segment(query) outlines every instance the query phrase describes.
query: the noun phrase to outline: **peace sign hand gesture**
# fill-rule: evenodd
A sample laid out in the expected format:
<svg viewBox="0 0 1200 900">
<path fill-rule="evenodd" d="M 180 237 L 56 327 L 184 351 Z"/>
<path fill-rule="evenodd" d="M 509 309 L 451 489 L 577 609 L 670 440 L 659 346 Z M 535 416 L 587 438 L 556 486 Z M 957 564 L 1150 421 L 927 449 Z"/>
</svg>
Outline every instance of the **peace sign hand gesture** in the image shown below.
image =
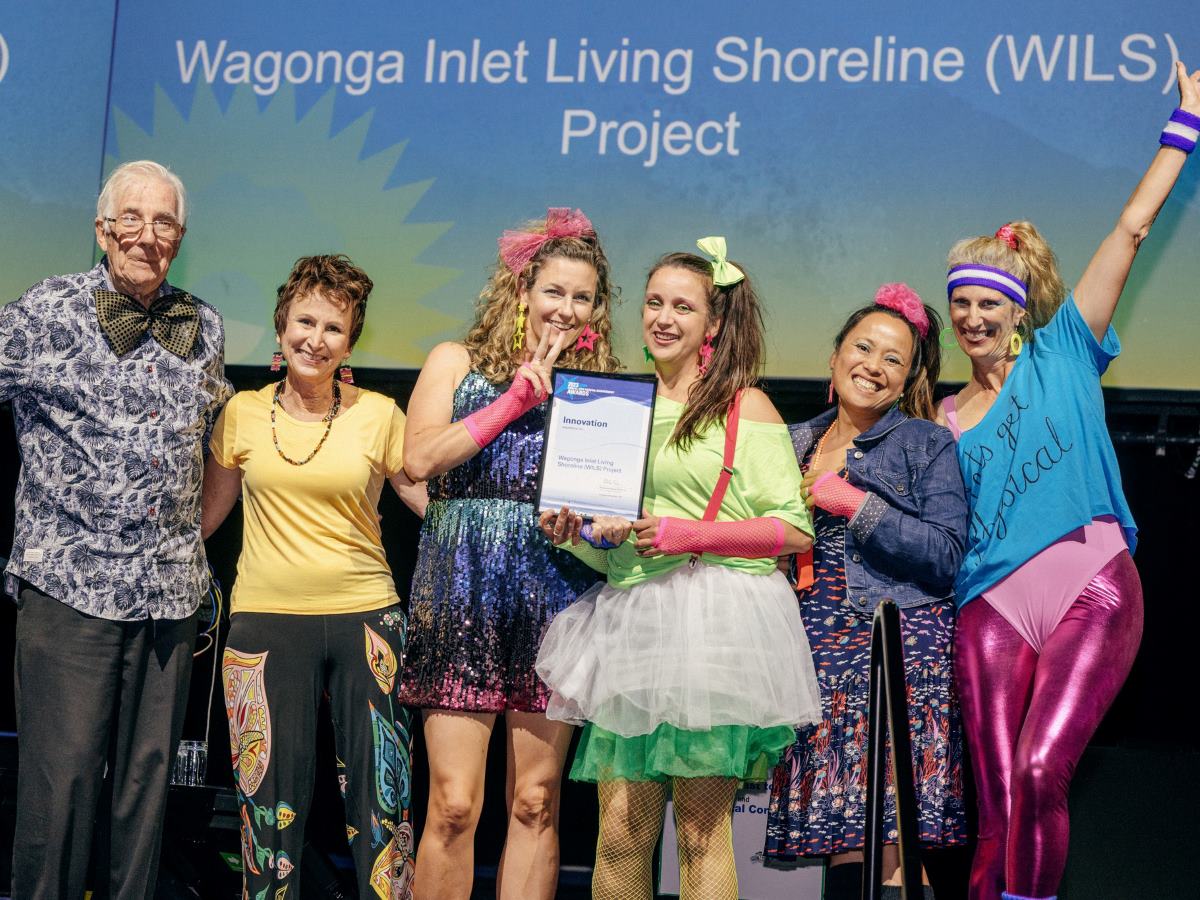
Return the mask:
<svg viewBox="0 0 1200 900">
<path fill-rule="evenodd" d="M 532 384 L 535 396 L 540 400 L 552 392 L 551 371 L 567 340 L 567 332 L 547 327 L 543 329 L 539 342 L 530 359 L 518 368 L 516 377 L 524 378 Z M 552 343 L 550 334 L 553 329 L 556 333 Z"/>
</svg>

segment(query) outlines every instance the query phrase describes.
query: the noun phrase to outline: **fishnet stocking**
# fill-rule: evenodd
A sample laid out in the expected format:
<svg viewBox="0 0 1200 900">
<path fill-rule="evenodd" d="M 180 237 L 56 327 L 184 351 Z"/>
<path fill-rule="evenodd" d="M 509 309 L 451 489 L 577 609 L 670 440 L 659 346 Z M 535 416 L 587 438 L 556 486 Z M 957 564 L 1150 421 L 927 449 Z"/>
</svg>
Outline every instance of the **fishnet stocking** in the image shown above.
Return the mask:
<svg viewBox="0 0 1200 900">
<path fill-rule="evenodd" d="M 598 782 L 600 809 L 600 831 L 597 847 L 592 887 L 593 900 L 651 900 L 653 893 L 652 856 L 661 832 L 665 808 L 667 786 L 660 782 L 613 780 Z"/>
<path fill-rule="evenodd" d="M 732 841 L 732 810 L 738 783 L 734 778 L 708 777 L 704 778 L 675 778 L 672 787 L 680 866 L 681 900 L 738 900 L 736 865 Z"/>
</svg>

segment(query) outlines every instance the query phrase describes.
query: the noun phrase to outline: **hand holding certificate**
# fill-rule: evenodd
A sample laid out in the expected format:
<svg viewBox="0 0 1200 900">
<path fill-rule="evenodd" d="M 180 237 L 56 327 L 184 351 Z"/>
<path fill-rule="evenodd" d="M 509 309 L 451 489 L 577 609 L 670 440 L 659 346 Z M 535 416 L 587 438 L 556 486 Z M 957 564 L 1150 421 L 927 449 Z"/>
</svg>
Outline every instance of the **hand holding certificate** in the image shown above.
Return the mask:
<svg viewBox="0 0 1200 900">
<path fill-rule="evenodd" d="M 544 450 L 539 476 L 538 510 L 565 508 L 587 520 L 600 516 L 619 516 L 631 521 L 640 519 L 656 389 L 656 376 L 601 373 L 557 368 L 553 370 L 551 400 L 547 414 Z"/>
</svg>

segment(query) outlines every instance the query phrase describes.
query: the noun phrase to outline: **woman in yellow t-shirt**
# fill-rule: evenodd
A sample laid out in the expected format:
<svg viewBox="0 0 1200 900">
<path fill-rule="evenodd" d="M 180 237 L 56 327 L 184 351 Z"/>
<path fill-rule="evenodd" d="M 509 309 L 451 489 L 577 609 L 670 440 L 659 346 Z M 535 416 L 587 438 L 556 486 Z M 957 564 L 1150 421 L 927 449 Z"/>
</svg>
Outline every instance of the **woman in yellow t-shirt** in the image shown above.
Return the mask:
<svg viewBox="0 0 1200 900">
<path fill-rule="evenodd" d="M 261 390 L 238 392 L 214 425 L 204 483 L 202 529 L 205 539 L 221 524 L 240 494 L 244 501 L 243 547 L 231 599 L 231 626 L 221 669 L 240 810 L 246 896 L 300 894 L 299 877 L 306 816 L 313 788 L 317 708 L 323 691 L 330 697 L 349 844 L 356 864 L 360 896 L 411 897 L 413 837 L 409 812 L 410 720 L 395 696 L 397 668 L 404 647 L 405 619 L 384 553 L 377 510 L 385 478 L 419 515 L 423 509 L 423 488 L 412 483 L 401 468 L 405 417 L 390 398 L 352 386 L 344 367 L 341 384 L 334 371 L 345 365 L 362 328 L 372 281 L 344 255 L 300 258 L 279 291 L 274 317 L 278 345 L 273 370 L 286 361 L 286 378 Z"/>
</svg>

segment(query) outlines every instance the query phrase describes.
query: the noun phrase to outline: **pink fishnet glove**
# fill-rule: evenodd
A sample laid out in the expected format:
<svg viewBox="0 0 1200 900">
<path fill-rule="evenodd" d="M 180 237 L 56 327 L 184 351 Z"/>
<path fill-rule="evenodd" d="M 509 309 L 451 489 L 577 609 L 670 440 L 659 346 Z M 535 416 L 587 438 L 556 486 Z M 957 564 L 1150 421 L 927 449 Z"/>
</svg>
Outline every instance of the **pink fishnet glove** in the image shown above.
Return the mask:
<svg viewBox="0 0 1200 900">
<path fill-rule="evenodd" d="M 849 483 L 832 472 L 827 472 L 815 480 L 810 488 L 810 494 L 816 506 L 836 515 L 852 518 L 866 500 L 867 494 Z"/>
<path fill-rule="evenodd" d="M 543 398 L 536 397 L 533 382 L 523 377 L 515 376 L 509 389 L 489 405 L 473 413 L 464 419 L 463 423 L 473 439 L 481 449 L 491 442 L 511 423 L 538 404 Z"/>
<path fill-rule="evenodd" d="M 785 538 L 783 523 L 778 518 L 762 517 L 738 521 L 715 522 L 690 520 L 664 516 L 659 522 L 653 546 L 667 555 L 708 552 L 723 556 L 746 558 L 776 557 L 781 552 Z"/>
</svg>

